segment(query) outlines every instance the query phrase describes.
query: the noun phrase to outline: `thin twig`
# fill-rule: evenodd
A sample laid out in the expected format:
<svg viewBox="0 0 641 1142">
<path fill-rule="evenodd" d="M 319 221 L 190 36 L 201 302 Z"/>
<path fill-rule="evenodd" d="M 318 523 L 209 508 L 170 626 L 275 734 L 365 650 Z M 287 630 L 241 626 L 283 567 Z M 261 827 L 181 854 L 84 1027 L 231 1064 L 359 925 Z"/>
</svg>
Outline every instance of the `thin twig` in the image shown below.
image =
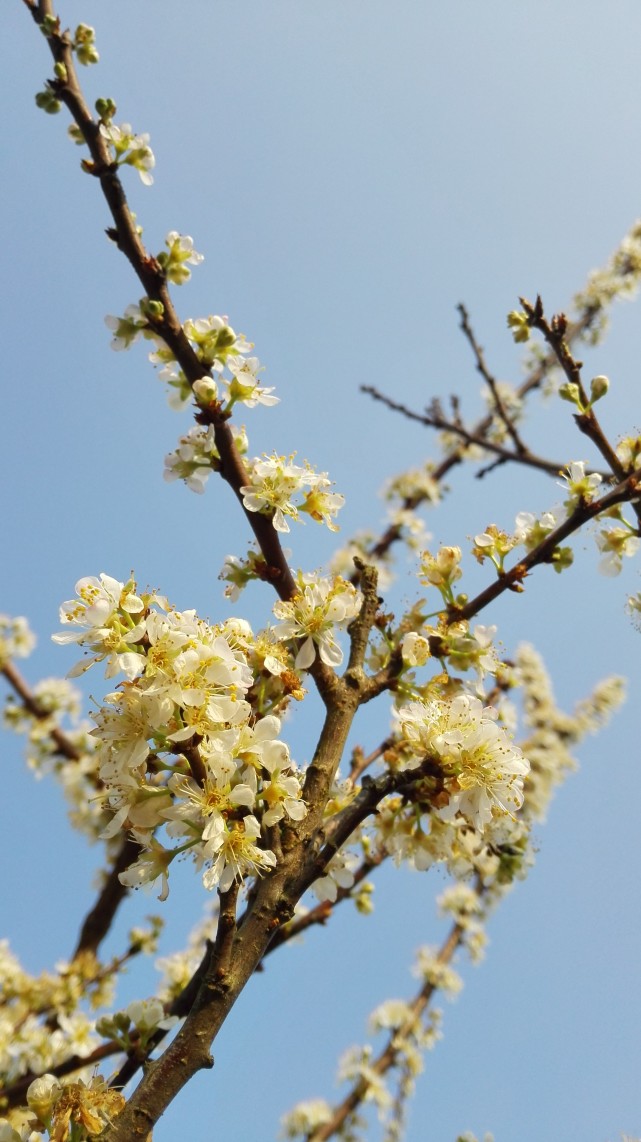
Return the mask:
<svg viewBox="0 0 641 1142">
<path fill-rule="evenodd" d="M 478 342 L 470 323 L 468 311 L 463 303 L 459 303 L 458 308 L 461 320 L 459 325 L 471 347 L 476 363 L 476 367 L 488 386 L 496 406 L 497 412 L 513 442 L 517 453 L 524 453 L 529 451 L 520 438 L 513 420 L 506 409 L 499 390 L 497 381 L 490 372 L 485 361 L 484 351 Z"/>
<path fill-rule="evenodd" d="M 427 413 L 416 413 L 400 402 L 394 400 L 381 392 L 373 386 L 363 385 L 359 389 L 392 410 L 400 413 L 407 418 L 418 422 L 426 426 L 442 431 L 450 432 L 461 437 L 467 444 L 479 446 L 485 451 L 495 454 L 503 463 L 512 462 L 540 470 L 551 476 L 558 476 L 564 465 L 557 461 L 545 459 L 533 453 L 520 442 L 520 450 L 513 451 L 481 434 L 476 430 L 469 430 L 458 420 L 449 420 L 439 412 L 434 402 Z"/>
</svg>

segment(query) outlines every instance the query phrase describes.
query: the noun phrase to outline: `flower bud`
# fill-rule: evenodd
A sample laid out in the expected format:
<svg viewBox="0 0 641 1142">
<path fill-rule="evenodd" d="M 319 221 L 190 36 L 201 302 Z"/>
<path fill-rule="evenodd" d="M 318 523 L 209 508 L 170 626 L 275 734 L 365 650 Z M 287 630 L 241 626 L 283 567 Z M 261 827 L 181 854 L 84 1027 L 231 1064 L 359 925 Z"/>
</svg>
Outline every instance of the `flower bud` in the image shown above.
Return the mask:
<svg viewBox="0 0 641 1142">
<path fill-rule="evenodd" d="M 32 1082 L 28 1088 L 26 1096 L 28 1106 L 36 1115 L 41 1122 L 45 1122 L 50 1118 L 52 1111 L 62 1092 L 62 1088 L 57 1078 L 51 1074 L 44 1074 Z"/>
<path fill-rule="evenodd" d="M 590 389 L 591 403 L 594 403 L 607 394 L 610 384 L 608 376 L 603 375 L 598 375 L 592 379 Z"/>
<path fill-rule="evenodd" d="M 62 104 L 56 96 L 53 91 L 46 89 L 37 93 L 35 97 L 35 101 L 37 106 L 48 114 L 55 114 L 60 111 Z"/>
<path fill-rule="evenodd" d="M 559 387 L 559 396 L 570 403 L 574 403 L 577 407 L 581 407 L 580 394 L 578 385 L 573 382 L 567 382 Z"/>
<path fill-rule="evenodd" d="M 192 387 L 195 396 L 199 404 L 205 407 L 218 400 L 218 390 L 215 382 L 211 377 L 205 376 L 195 382 Z"/>
<path fill-rule="evenodd" d="M 49 14 L 48 14 L 43 17 L 40 27 L 41 32 L 47 37 L 49 37 L 57 33 L 59 26 L 59 17 Z"/>
<path fill-rule="evenodd" d="M 162 302 L 158 300 L 142 299 L 140 307 L 142 312 L 151 319 L 161 319 L 164 314 L 164 306 Z"/>
<path fill-rule="evenodd" d="M 216 340 L 216 347 L 217 351 L 230 347 L 236 342 L 236 335 L 233 329 L 228 326 L 223 326 L 218 332 Z"/>
<path fill-rule="evenodd" d="M 108 97 L 99 97 L 95 103 L 95 109 L 100 118 L 104 122 L 109 122 L 115 114 L 117 109 L 115 101 Z"/>
</svg>

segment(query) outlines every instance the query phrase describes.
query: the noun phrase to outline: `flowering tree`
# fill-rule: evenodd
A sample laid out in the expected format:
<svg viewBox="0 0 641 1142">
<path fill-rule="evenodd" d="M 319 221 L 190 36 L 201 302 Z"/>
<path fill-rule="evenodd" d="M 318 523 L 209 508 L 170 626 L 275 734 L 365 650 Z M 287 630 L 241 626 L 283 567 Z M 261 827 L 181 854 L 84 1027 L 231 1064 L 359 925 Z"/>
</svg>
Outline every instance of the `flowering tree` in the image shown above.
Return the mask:
<svg viewBox="0 0 641 1142">
<path fill-rule="evenodd" d="M 252 547 L 229 555 L 220 574 L 235 617 L 207 619 L 113 568 L 79 578 L 72 598 L 62 603 L 56 643 L 79 648 L 69 678 L 92 674 L 93 695 L 106 678 L 89 722 L 78 721 L 82 699 L 73 683 L 55 678 L 29 684 L 15 664 L 35 643 L 25 618 L 1 617 L 0 660 L 8 691 L 5 722 L 26 737 L 29 765 L 60 779 L 75 829 L 104 848 L 104 875 L 69 960 L 37 978 L 26 971 L 5 943 L 1 954 L 3 1113 L 0 1140 L 144 1139 L 197 1073 L 212 1066 L 211 1046 L 248 982 L 272 954 L 352 904 L 367 915 L 378 869 L 388 865 L 448 872 L 437 901 L 450 926 L 441 946 L 418 951 L 415 994 L 381 1003 L 371 1015 L 372 1044 L 348 1050 L 340 1062 L 341 1095 L 301 1101 L 282 1119 L 284 1136 L 309 1141 L 358 1138 L 368 1127 L 367 1103 L 377 1107 L 385 1140 L 399 1139 L 424 1052 L 439 1039 L 438 994 L 455 995 L 461 985 L 452 960 L 464 952 L 477 962 L 485 951 L 485 919 L 533 863 L 532 825 L 545 817 L 554 790 L 574 766 L 572 752 L 585 735 L 600 728 L 623 699 L 622 679 L 605 679 L 570 713 L 558 709 L 542 659 L 530 644 L 504 649 L 490 620 L 501 598 L 523 595 L 531 577 L 574 574 L 572 539 L 589 528 L 608 577 L 639 550 L 641 439 L 635 430 L 610 440 L 594 407 L 609 396 L 607 376 L 586 377 L 577 349 L 600 338 L 611 302 L 634 293 L 641 276 L 641 226 L 637 224 L 574 301 L 573 315 L 548 314 L 541 299 L 522 299 L 507 321 L 515 342 L 531 345 L 523 383 L 511 387 L 493 377 L 464 306 L 460 325 L 484 384 L 487 412 L 473 423 L 455 400 L 417 412 L 376 386 L 364 387 L 375 400 L 439 433 L 440 456 L 394 479 L 388 489 L 391 517 L 379 535 L 356 535 L 338 550 L 329 545 L 324 568 L 300 567 L 282 543 L 305 518 L 335 532 L 345 500 L 325 472 L 275 450 L 252 456 L 251 413 L 279 403 L 249 340 L 220 315 L 182 318 L 172 296 L 204 259 L 189 236 L 171 230 L 160 253 L 148 249 L 127 198 L 126 178 L 134 172 L 149 186 L 155 163 L 148 136 L 117 120 L 115 100 L 101 96 L 90 110 L 77 69 L 99 63 L 93 28 L 83 23 L 68 31 L 48 0 L 23 0 L 52 55 L 54 72 L 35 100 L 45 113 L 70 112 L 70 137 L 82 150 L 81 165 L 109 209 L 108 239 L 127 260 L 143 295 L 108 323 L 115 351 L 145 342 L 174 409 L 192 419 L 165 463 L 166 481 L 182 481 L 191 491 L 227 497 L 253 536 Z M 164 958 L 162 979 L 152 993 L 118 1008 L 114 991 L 127 965 L 156 951 L 162 919 L 134 929 L 119 954 L 108 960 L 100 952 L 129 890 L 150 886 L 165 906 L 180 857 L 202 884 L 205 909 L 187 947 Z M 543 512 L 520 511 L 513 526 L 483 520 L 471 542 L 434 544 L 424 532 L 422 509 L 440 506 L 449 473 L 465 464 L 482 476 L 525 468 L 561 484 Z M 568 415 L 568 453 L 550 456 L 531 445 L 523 424 L 530 401 L 544 389 Z M 388 607 L 393 569 L 404 551 L 416 572 L 412 597 Z M 374 741 L 354 718 L 369 705 L 385 708 L 386 731 Z M 245 587 L 262 586 L 260 624 L 239 615 Z M 305 710 L 306 761 L 295 758 L 287 728 L 304 717 Z M 470 553 L 484 576 L 478 592 L 467 586 Z M 626 600 L 633 617 L 641 613 L 641 593 Z M 577 460 L 590 442 L 594 461 Z"/>
</svg>

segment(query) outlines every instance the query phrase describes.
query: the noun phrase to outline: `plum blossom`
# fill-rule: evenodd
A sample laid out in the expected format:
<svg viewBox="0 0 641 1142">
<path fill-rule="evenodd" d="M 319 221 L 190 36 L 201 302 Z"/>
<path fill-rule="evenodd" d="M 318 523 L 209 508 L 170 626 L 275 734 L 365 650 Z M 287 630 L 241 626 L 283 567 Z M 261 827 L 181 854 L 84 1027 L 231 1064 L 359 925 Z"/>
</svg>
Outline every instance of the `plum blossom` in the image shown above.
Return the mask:
<svg viewBox="0 0 641 1142">
<path fill-rule="evenodd" d="M 107 659 L 106 677 L 111 677 L 121 671 L 131 679 L 139 672 L 143 661 L 140 653 L 132 648 L 144 635 L 144 628 L 134 616 L 140 615 L 145 605 L 135 592 L 135 584 L 132 580 L 125 584 L 101 572 L 99 578 L 85 577 L 77 582 L 75 588 L 78 598 L 64 603 L 59 612 L 61 622 L 80 629 L 57 633 L 52 636 L 53 641 L 59 644 L 77 643 L 94 651 L 93 657 L 77 663 L 68 674 L 72 677 L 83 673 L 95 662 Z"/>
<path fill-rule="evenodd" d="M 302 582 L 300 592 L 293 600 L 286 602 L 278 601 L 273 608 L 274 614 L 280 621 L 272 630 L 277 639 L 304 639 L 297 653 L 294 665 L 296 670 L 309 669 L 318 653 L 322 662 L 331 667 L 340 666 L 343 660 L 343 652 L 335 638 L 335 628 L 344 627 L 359 613 L 362 602 L 362 595 L 354 586 L 338 576 L 332 580 L 327 578 L 309 582 Z"/>
<path fill-rule="evenodd" d="M 124 123 L 120 127 L 110 122 L 104 122 L 100 124 L 100 133 L 112 149 L 115 163 L 119 166 L 125 164 L 134 167 L 138 172 L 143 183 L 150 186 L 153 182 L 153 176 L 149 173 L 155 167 L 155 158 L 149 144 L 149 135 L 145 133 L 138 135 L 134 134 L 130 124 Z"/>
<path fill-rule="evenodd" d="M 182 235 L 175 231 L 170 231 L 164 241 L 168 249 L 168 253 L 162 252 L 158 255 L 157 260 L 163 269 L 168 280 L 177 286 L 183 284 L 189 280 L 191 276 L 189 265 L 197 266 L 203 262 L 205 256 L 194 250 L 193 240 L 190 236 Z"/>
<path fill-rule="evenodd" d="M 561 474 L 566 483 L 559 485 L 570 493 L 568 499 L 564 501 L 564 505 L 569 515 L 579 504 L 592 502 L 597 494 L 597 490 L 602 482 L 602 476 L 595 472 L 586 474 L 584 461 L 573 461 L 568 466 L 567 470 Z"/>
<path fill-rule="evenodd" d="M 245 510 L 253 512 L 273 513 L 273 526 L 278 531 L 287 533 L 290 529 L 286 517 L 298 519 L 298 510 L 291 497 L 314 482 L 314 474 L 309 467 L 303 468 L 293 463 L 293 457 L 287 458 L 273 454 L 262 459 L 256 458 L 248 465 L 249 471 L 250 483 L 241 488 Z"/>
<path fill-rule="evenodd" d="M 512 816 L 523 802 L 523 780 L 529 771 L 529 764 L 498 722 L 496 711 L 489 707 L 484 707 L 479 699 L 461 693 L 451 701 L 411 702 L 399 709 L 396 714 L 402 744 L 416 759 L 417 766 L 425 757 L 432 757 L 442 769 L 450 803 L 439 813 L 448 821 L 460 812 L 479 832 L 501 815 Z"/>
<path fill-rule="evenodd" d="M 596 540 L 599 550 L 604 553 L 599 563 L 599 569 L 604 575 L 612 577 L 618 575 L 621 571 L 623 558 L 635 555 L 641 544 L 639 537 L 627 526 L 620 526 L 604 527 L 598 532 Z"/>
</svg>

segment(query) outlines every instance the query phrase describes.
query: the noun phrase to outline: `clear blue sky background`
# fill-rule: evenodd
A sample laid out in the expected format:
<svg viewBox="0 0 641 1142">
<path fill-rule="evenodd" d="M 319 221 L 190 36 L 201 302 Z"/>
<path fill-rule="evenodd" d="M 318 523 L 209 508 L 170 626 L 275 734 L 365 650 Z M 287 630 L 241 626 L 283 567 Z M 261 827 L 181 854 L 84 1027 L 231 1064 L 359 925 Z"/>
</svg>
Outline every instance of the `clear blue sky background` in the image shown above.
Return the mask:
<svg viewBox="0 0 641 1142">
<path fill-rule="evenodd" d="M 308 0 L 69 2 L 60 9 L 64 23 L 94 23 L 103 62 L 83 76 L 89 96 L 112 95 L 118 119 L 150 133 L 157 161 L 155 186 L 146 190 L 132 171 L 125 181 L 150 249 L 157 251 L 170 228 L 191 234 L 207 260 L 176 298 L 183 317 L 222 312 L 252 339 L 283 404 L 247 415 L 252 452 L 293 450 L 329 473 L 347 497 L 341 535 L 382 521 L 377 492 L 387 476 L 435 452 L 430 437 L 359 395 L 359 383 L 373 383 L 416 406 L 456 390 L 471 413 L 480 409 L 478 380 L 456 323 L 455 303 L 465 300 L 496 375 L 519 379 L 519 357 L 504 326 L 519 293 L 541 292 L 549 310 L 562 308 L 641 212 L 641 12 L 635 0 L 454 1 Z M 3 182 L 4 336 L 1 479 L 5 550 L 0 566 L 0 610 L 29 616 L 41 642 L 26 671 L 31 679 L 67 671 L 74 655 L 50 644 L 59 605 L 81 575 L 106 572 L 160 586 L 177 604 L 216 618 L 230 613 L 216 578 L 226 552 L 245 550 L 248 531 L 225 487 L 212 481 L 204 499 L 162 480 L 162 460 L 190 421 L 171 412 L 141 348 L 115 356 L 101 319 L 140 297 L 130 269 L 105 238 L 106 208 L 65 133 L 67 120 L 38 113 L 32 97 L 50 71 L 48 51 L 19 0 L 4 1 L 2 39 L 6 166 Z M 407 1142 L 451 1142 L 463 1129 L 493 1130 L 498 1142 L 615 1142 L 623 1131 L 641 1135 L 639 1024 L 639 637 L 623 611 L 626 595 L 640 588 L 638 563 L 613 582 L 597 575 L 595 546 L 588 537 L 577 543 L 576 567 L 560 579 L 545 569 L 492 612 L 508 652 L 522 639 L 533 640 L 550 662 L 559 699 L 569 707 L 606 673 L 630 676 L 630 702 L 608 731 L 581 749 L 581 771 L 562 791 L 540 836 L 537 866 L 491 922 L 489 957 L 478 970 L 464 969 L 466 991 L 445 1016 L 445 1039 L 428 1059 L 411 1115 Z M 335 1058 L 363 1036 L 366 1015 L 383 997 L 411 995 L 410 963 L 417 945 L 441 939 L 433 898 L 445 883 L 438 871 L 418 877 L 386 871 L 377 878 L 378 911 L 367 920 L 345 907 L 327 929 L 276 955 L 246 991 L 217 1045 L 215 1072 L 199 1077 L 155 1130 L 155 1140 L 274 1139 L 280 1114 L 303 1096 L 334 1096 Z M 70 953 L 100 857 L 65 832 L 65 813 L 56 789 L 25 776 L 16 743 L 4 742 L 1 904 L 14 948 L 30 970 L 38 971 Z M 509 528 L 518 509 L 541 510 L 559 499 L 551 480 L 514 471 L 478 482 L 461 470 L 443 510 L 427 521 L 437 541 L 461 543 L 492 520 Z M 608 373 L 614 388 L 602 416 L 611 435 L 639 428 L 639 305 L 618 307 L 606 346 L 585 354 L 588 375 Z M 530 440 L 563 460 L 591 458 L 572 425 L 567 406 L 551 404 L 533 416 Z M 180 943 L 198 915 L 203 891 L 185 867 L 171 890 L 164 950 Z M 332 538 L 310 525 L 291 533 L 294 565 L 313 568 L 330 557 Z M 299 712 L 290 732 L 297 758 L 305 763 L 314 748 L 314 716 Z M 127 927 L 160 904 L 139 894 L 127 903 L 110 947 L 120 949 Z M 357 738 L 370 749 L 387 726 L 385 710 L 362 717 Z M 253 623 L 266 622 L 272 599 L 258 588 L 246 602 Z M 152 985 L 132 975 L 122 997 L 151 993 Z M 413 596 L 414 585 L 404 572 L 392 600 Z M 87 689 L 100 700 L 103 680 L 96 674 Z"/>
</svg>

